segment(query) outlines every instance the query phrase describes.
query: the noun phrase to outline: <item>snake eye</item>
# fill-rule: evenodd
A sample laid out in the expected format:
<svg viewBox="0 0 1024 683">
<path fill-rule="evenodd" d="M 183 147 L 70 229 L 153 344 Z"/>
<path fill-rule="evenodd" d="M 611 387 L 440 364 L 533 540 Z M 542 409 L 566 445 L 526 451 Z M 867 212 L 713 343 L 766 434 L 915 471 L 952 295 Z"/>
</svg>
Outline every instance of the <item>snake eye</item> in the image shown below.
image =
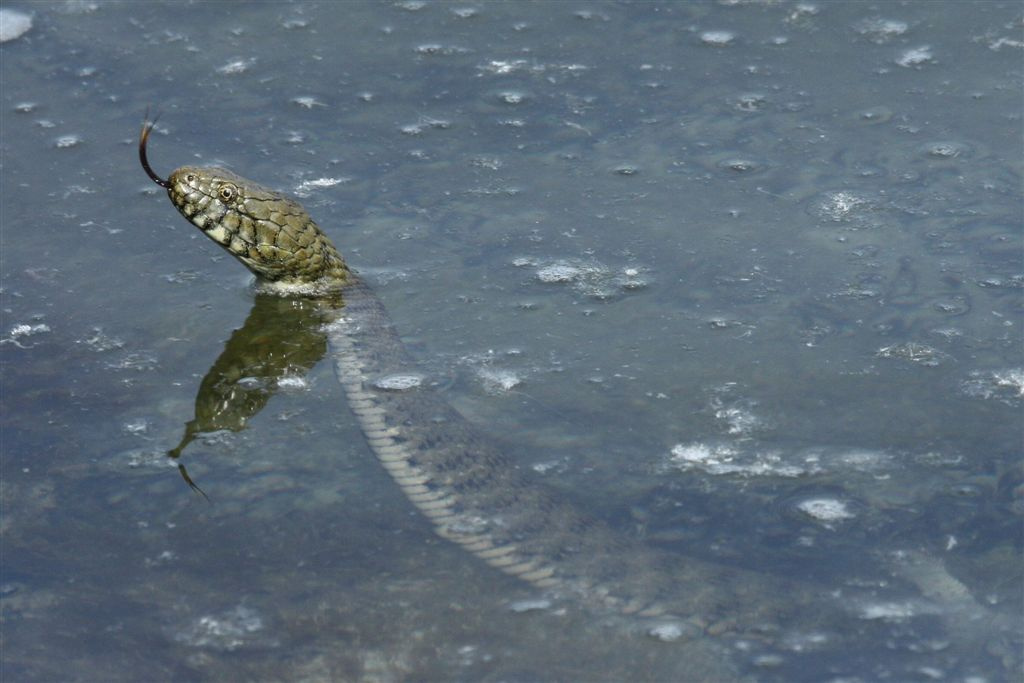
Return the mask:
<svg viewBox="0 0 1024 683">
<path fill-rule="evenodd" d="M 186 177 L 186 181 L 190 183 L 195 181 L 195 174 L 188 174 Z"/>
<path fill-rule="evenodd" d="M 223 185 L 218 192 L 218 196 L 221 201 L 225 203 L 230 203 L 234 201 L 237 196 L 237 191 L 235 187 L 231 185 Z"/>
</svg>

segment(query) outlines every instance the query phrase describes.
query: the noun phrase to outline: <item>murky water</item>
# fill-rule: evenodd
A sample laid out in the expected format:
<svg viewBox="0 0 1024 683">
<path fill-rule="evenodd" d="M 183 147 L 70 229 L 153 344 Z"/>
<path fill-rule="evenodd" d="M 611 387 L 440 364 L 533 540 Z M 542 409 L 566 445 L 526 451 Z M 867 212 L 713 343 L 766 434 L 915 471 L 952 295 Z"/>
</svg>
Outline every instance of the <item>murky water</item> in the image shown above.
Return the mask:
<svg viewBox="0 0 1024 683">
<path fill-rule="evenodd" d="M 5 3 L 32 18 L 29 30 L 0 44 L 3 450 L 2 671 L 9 680 L 722 680 L 1017 680 L 1021 677 L 1022 407 L 1021 13 L 1019 3 L 426 3 Z M 377 290 L 427 375 L 443 378 L 445 397 L 537 477 L 587 513 L 666 552 L 797 579 L 812 599 L 848 615 L 838 626 L 804 614 L 766 630 L 747 623 L 733 634 L 687 642 L 670 630 L 594 614 L 502 575 L 435 535 L 369 453 L 327 362 L 296 362 L 242 421 L 188 443 L 180 460 L 210 501 L 189 490 L 165 452 L 181 441 L 202 380 L 254 303 L 247 272 L 182 220 L 138 167 L 134 143 L 147 105 L 163 113 L 149 153 L 159 173 L 186 163 L 218 163 L 298 196 Z"/>
</svg>

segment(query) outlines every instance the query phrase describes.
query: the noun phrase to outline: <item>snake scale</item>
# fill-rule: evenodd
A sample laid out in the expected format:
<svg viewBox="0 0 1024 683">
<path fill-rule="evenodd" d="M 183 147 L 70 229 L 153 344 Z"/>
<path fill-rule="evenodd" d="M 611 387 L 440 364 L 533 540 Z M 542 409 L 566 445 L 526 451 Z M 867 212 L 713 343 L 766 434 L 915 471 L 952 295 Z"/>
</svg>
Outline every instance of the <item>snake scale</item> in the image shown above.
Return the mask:
<svg viewBox="0 0 1024 683">
<path fill-rule="evenodd" d="M 579 512 L 521 472 L 507 456 L 449 405 L 424 378 L 409 355 L 380 301 L 368 285 L 349 267 L 331 241 L 297 202 L 226 170 L 213 167 L 182 166 L 163 179 L 148 165 L 146 144 L 155 122 L 145 121 L 139 140 L 139 158 L 149 178 L 166 190 L 171 201 L 185 218 L 243 263 L 263 285 L 283 295 L 310 298 L 324 306 L 328 338 L 338 378 L 369 445 L 379 461 L 409 499 L 431 521 L 437 533 L 496 568 L 540 588 L 607 611 L 661 619 L 677 618 L 687 632 L 717 631 L 737 621 L 754 624 L 766 616 L 765 595 L 780 595 L 778 583 L 762 574 L 661 553 Z M 795 606 L 794 592 L 786 591 L 785 612 Z M 778 600 L 770 612 L 778 618 Z"/>
</svg>

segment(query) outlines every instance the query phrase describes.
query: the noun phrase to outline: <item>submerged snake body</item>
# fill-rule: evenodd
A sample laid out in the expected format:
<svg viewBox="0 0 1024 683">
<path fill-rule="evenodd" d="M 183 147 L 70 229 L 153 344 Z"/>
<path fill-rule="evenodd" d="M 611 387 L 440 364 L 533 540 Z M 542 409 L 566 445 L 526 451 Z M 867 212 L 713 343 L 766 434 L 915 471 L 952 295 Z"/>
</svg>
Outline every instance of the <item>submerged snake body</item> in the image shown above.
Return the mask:
<svg viewBox="0 0 1024 683">
<path fill-rule="evenodd" d="M 742 618 L 757 621 L 762 613 L 764 595 L 780 592 L 760 575 L 687 558 L 666 557 L 584 515 L 524 475 L 500 450 L 443 400 L 417 370 L 375 293 L 355 274 L 309 215 L 294 201 L 221 168 L 182 167 L 163 180 L 149 169 L 144 147 L 152 125 L 146 125 L 140 143 L 140 158 L 150 178 L 167 189 L 171 201 L 187 219 L 236 257 L 262 281 L 282 290 L 315 297 L 323 306 L 337 374 L 372 451 L 411 502 L 432 522 L 438 534 L 505 572 L 537 586 L 613 611 L 644 616 L 685 615 L 698 630 Z"/>
</svg>

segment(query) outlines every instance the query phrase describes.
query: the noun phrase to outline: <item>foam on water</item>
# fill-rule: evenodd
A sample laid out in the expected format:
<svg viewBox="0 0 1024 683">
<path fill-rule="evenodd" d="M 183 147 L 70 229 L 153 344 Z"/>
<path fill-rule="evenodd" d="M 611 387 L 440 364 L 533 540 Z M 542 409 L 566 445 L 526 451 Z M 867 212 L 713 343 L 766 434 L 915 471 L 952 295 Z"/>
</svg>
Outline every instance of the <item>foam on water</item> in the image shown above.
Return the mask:
<svg viewBox="0 0 1024 683">
<path fill-rule="evenodd" d="M 17 39 L 29 31 L 32 27 L 32 16 L 16 10 L 4 8 L 0 10 L 0 43 L 6 42 Z"/>
</svg>

